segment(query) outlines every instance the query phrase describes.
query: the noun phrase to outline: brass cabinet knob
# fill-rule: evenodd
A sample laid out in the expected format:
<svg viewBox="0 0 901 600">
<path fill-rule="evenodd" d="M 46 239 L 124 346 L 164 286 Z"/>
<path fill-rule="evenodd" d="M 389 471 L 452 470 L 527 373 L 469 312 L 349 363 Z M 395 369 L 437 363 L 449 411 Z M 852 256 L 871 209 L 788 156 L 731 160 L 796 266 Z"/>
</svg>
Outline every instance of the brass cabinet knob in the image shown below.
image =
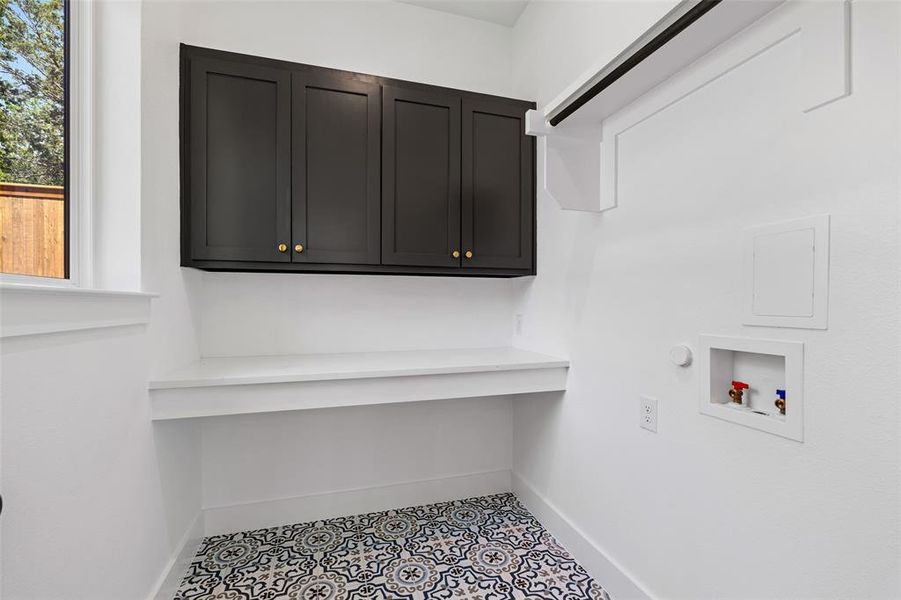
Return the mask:
<svg viewBox="0 0 901 600">
<path fill-rule="evenodd" d="M 304 247 L 303 245 L 298 243 L 294 247 L 294 251 L 298 253 L 302 253 L 304 249 Z"/>
<path fill-rule="evenodd" d="M 465 257 L 468 259 L 472 259 L 473 257 L 473 253 L 471 250 L 467 250 L 465 253 Z"/>
<path fill-rule="evenodd" d="M 458 250 L 454 250 L 452 253 L 452 257 L 455 258 L 459 258 L 460 256 L 460 251 Z"/>
<path fill-rule="evenodd" d="M 280 243 L 277 248 L 279 252 L 283 253 L 287 251 L 288 247 L 285 243 Z"/>
</svg>

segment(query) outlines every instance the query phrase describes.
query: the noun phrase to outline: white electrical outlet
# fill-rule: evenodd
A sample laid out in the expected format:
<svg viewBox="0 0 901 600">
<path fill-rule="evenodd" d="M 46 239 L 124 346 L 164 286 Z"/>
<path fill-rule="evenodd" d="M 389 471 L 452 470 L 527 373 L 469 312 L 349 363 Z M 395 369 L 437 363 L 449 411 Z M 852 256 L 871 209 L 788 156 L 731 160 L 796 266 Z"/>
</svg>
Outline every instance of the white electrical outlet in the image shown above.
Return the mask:
<svg viewBox="0 0 901 600">
<path fill-rule="evenodd" d="M 658 410 L 658 404 L 656 399 L 645 397 L 640 397 L 640 427 L 647 430 L 655 433 L 657 432 Z"/>
</svg>

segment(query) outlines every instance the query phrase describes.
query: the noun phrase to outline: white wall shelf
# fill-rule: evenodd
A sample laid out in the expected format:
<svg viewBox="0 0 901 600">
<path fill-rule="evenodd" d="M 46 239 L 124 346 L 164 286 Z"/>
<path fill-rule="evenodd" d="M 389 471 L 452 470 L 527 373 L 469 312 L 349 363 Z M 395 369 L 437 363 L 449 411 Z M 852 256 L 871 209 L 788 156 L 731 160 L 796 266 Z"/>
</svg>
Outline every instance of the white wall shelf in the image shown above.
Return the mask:
<svg viewBox="0 0 901 600">
<path fill-rule="evenodd" d="M 277 356 L 205 358 L 185 368 L 151 381 L 150 386 L 153 420 L 161 420 L 431 400 L 516 394 L 565 390 L 567 372 L 569 364 L 567 360 L 512 348 L 469 349 Z"/>
<path fill-rule="evenodd" d="M 616 57 L 587 71 L 544 107 L 527 112 L 526 133 L 539 137 L 538 171 L 542 174 L 544 189 L 564 209 L 603 213 L 617 205 L 616 176 L 617 135 L 655 112 L 650 101 L 643 110 L 624 109 L 659 86 L 671 86 L 678 94 L 680 86 L 667 81 L 680 72 L 693 69 L 696 62 L 783 4 L 785 0 L 761 0 L 757 2 L 725 0 L 673 35 L 673 28 L 678 29 L 678 22 L 699 5 L 698 0 L 684 0 Z M 806 4 L 783 22 L 785 30 L 777 32 L 784 37 L 800 32 L 802 41 L 802 68 L 799 74 L 798 107 L 801 112 L 810 112 L 850 93 L 849 26 L 849 3 L 845 0 L 826 0 Z"/>
</svg>

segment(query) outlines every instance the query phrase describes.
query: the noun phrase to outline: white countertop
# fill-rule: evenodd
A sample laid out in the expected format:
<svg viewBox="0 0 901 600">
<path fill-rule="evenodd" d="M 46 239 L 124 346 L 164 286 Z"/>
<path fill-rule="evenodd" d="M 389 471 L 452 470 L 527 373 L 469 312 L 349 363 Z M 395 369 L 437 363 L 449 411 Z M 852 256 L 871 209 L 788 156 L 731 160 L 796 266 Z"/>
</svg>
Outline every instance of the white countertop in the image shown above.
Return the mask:
<svg viewBox="0 0 901 600">
<path fill-rule="evenodd" d="M 562 368 L 570 366 L 568 360 L 510 347 L 494 348 L 350 353 L 207 358 L 150 381 L 151 390 L 315 381 L 376 378 Z"/>
</svg>

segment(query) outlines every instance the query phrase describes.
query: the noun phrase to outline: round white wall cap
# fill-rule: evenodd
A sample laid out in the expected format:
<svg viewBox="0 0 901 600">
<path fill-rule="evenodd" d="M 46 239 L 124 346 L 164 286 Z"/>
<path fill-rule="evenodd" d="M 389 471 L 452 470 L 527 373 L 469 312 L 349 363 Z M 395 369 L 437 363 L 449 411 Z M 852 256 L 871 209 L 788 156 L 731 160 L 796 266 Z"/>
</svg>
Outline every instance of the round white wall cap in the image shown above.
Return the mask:
<svg viewBox="0 0 901 600">
<path fill-rule="evenodd" d="M 692 361 L 692 350 L 686 345 L 676 345 L 671 348 L 670 353 L 670 359 L 674 365 L 684 367 L 689 366 Z"/>
</svg>

